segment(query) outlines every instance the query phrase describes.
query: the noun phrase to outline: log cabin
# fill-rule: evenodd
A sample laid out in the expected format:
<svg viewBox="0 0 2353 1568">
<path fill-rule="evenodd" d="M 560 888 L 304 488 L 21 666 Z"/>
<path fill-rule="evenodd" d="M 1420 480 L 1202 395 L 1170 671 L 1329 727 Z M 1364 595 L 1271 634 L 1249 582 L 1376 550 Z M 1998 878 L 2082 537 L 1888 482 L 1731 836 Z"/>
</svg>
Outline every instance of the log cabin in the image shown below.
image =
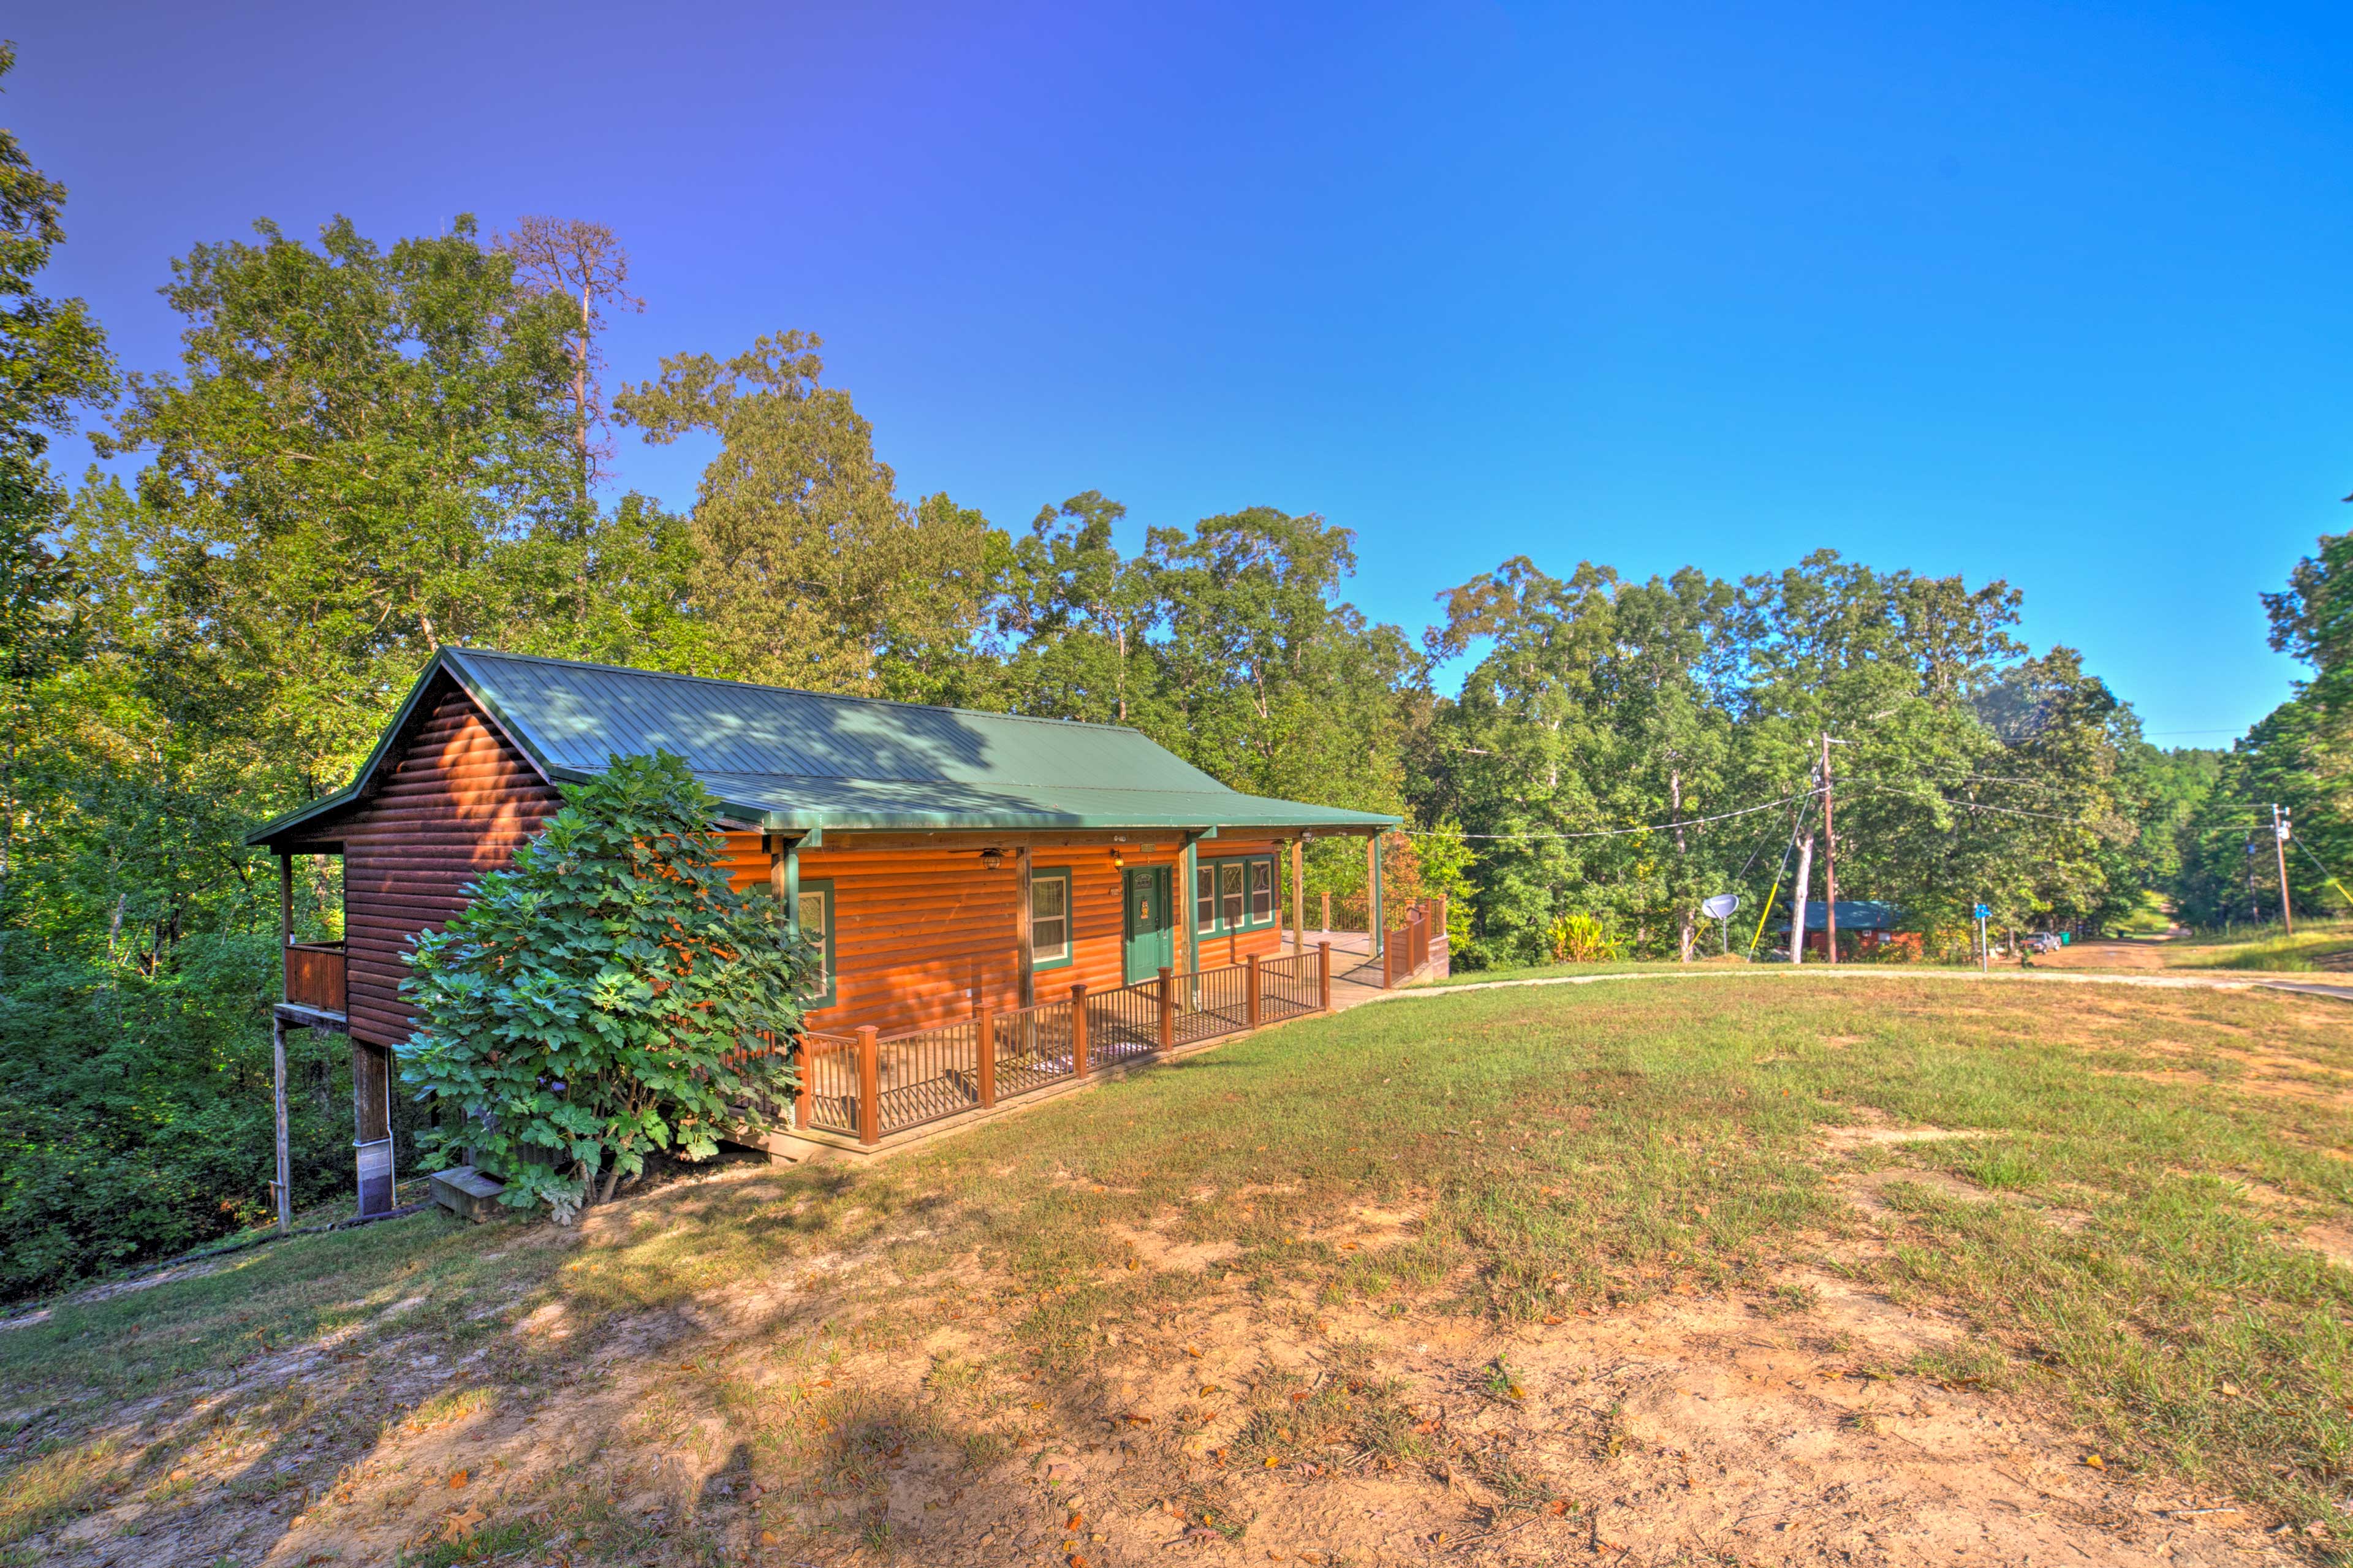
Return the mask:
<svg viewBox="0 0 2353 1568">
<path fill-rule="evenodd" d="M 286 986 L 277 1027 L 301 1026 L 347 1033 L 353 1050 L 361 1214 L 390 1208 L 392 1054 L 413 1027 L 400 988 L 412 941 L 463 909 L 474 880 L 502 867 L 563 804 L 558 785 L 590 778 L 616 756 L 667 752 L 681 758 L 718 801 L 737 887 L 779 898 L 824 961 L 807 1007 L 797 1133 L 864 1144 L 1138 1053 L 1309 1008 L 1331 983 L 1329 955 L 1310 952 L 1302 931 L 1301 845 L 1319 836 L 1363 836 L 1371 887 L 1378 889 L 1378 836 L 1396 817 L 1236 793 L 1129 728 L 918 705 L 450 647 L 436 653 L 347 788 L 261 826 L 248 840 L 280 856 Z M 339 943 L 294 941 L 290 864 L 297 855 L 341 858 L 343 936 Z M 1427 960 L 1430 926 L 1419 911 L 1415 957 Z M 1377 954 L 1385 924 L 1377 905 L 1369 925 Z"/>
</svg>

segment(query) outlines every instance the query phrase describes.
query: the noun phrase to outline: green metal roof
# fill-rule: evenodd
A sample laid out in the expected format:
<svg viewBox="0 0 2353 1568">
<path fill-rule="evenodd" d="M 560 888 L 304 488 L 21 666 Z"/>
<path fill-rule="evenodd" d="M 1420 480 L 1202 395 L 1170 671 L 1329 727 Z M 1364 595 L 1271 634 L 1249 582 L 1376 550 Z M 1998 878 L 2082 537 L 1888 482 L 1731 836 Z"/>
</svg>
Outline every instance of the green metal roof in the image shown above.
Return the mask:
<svg viewBox="0 0 2353 1568">
<path fill-rule="evenodd" d="M 1249 795 L 1231 790 L 1132 729 L 841 696 L 481 650 L 446 648 L 435 656 L 350 788 L 259 828 L 248 841 L 268 842 L 357 799 L 436 671 L 447 671 L 554 781 L 578 781 L 601 771 L 610 756 L 676 753 L 732 813 L 767 829 L 1011 830 L 1160 828 L 1372 829 L 1396 824 L 1397 817 Z"/>
</svg>

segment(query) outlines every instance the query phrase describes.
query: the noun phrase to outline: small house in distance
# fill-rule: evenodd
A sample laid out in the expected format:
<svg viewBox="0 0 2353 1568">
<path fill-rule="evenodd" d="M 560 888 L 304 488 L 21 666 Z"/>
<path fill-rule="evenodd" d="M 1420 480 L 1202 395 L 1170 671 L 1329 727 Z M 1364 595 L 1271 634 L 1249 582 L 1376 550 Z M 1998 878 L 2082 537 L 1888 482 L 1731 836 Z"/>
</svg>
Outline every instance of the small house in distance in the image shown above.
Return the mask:
<svg viewBox="0 0 2353 1568">
<path fill-rule="evenodd" d="M 824 954 L 824 975 L 809 1004 L 800 1127 L 867 1143 L 1057 1075 L 1080 1076 L 1124 1047 L 1165 1048 L 1191 1018 L 1219 1012 L 1250 1022 L 1301 1004 L 1316 984 L 1295 898 L 1302 843 L 1316 836 L 1363 836 L 1369 861 L 1393 816 L 1240 795 L 1128 728 L 898 703 L 472 649 L 445 648 L 432 659 L 351 785 L 251 835 L 279 856 L 341 856 L 345 941 L 288 944 L 284 1023 L 347 1031 L 353 1047 L 364 1214 L 375 1186 L 389 1205 L 389 1053 L 413 1028 L 400 986 L 412 938 L 460 910 L 469 883 L 499 868 L 563 805 L 556 785 L 593 776 L 615 755 L 675 753 L 719 800 L 739 887 L 772 892 Z M 929 1036 L 972 1028 L 986 1016 L 991 1033 L 1026 1041 L 1027 1057 Z M 1412 945 L 1418 958 L 1432 949 L 1426 918 Z"/>
<path fill-rule="evenodd" d="M 1841 940 L 1841 948 L 1868 952 L 1887 949 L 1901 950 L 1915 959 L 1922 955 L 1921 933 L 1898 930 L 1902 910 L 1883 901 L 1839 900 L 1835 904 L 1836 927 Z M 1810 953 L 1826 953 L 1828 911 L 1820 900 L 1809 900 L 1806 910 L 1806 951 Z M 1772 928 L 1786 938 L 1791 922 L 1785 916 Z M 1854 941 L 1850 944 L 1846 938 L 1853 932 Z"/>
</svg>

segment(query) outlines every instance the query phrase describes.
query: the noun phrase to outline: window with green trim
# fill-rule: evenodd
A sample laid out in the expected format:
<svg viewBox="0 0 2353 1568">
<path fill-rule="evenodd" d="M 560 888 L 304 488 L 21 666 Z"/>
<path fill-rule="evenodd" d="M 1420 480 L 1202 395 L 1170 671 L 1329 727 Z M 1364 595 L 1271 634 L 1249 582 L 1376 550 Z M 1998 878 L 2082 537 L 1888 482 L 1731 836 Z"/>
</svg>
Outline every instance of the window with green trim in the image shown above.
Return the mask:
<svg viewBox="0 0 2353 1568">
<path fill-rule="evenodd" d="M 799 882 L 795 914 L 797 930 L 818 950 L 821 967 L 812 988 L 803 994 L 804 1005 L 813 1009 L 834 1005 L 836 999 L 835 921 L 836 913 L 833 885 L 829 879 L 804 879 Z"/>
<path fill-rule="evenodd" d="M 1030 889 L 1030 927 L 1031 967 L 1034 972 L 1067 967 L 1072 963 L 1071 873 L 1068 868 L 1032 868 Z"/>
<path fill-rule="evenodd" d="M 1276 868 L 1273 856 L 1249 856 L 1201 861 L 1196 868 L 1196 931 L 1203 935 L 1235 933 L 1268 928 L 1275 923 Z"/>
</svg>

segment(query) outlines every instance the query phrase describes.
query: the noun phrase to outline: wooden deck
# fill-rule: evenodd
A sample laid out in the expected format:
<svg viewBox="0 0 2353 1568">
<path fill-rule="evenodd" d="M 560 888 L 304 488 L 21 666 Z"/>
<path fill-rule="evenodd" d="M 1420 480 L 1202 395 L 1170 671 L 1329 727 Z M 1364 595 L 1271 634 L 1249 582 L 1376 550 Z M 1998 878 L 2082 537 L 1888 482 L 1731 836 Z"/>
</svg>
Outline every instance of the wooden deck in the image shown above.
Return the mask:
<svg viewBox="0 0 2353 1568">
<path fill-rule="evenodd" d="M 1414 951 L 1431 954 L 1420 967 L 1408 972 L 1377 953 L 1365 932 L 1310 931 L 1303 952 L 1093 994 L 1077 986 L 1071 997 L 887 1037 L 875 1033 L 803 1036 L 803 1090 L 785 1130 L 737 1140 L 782 1160 L 798 1161 L 827 1154 L 865 1156 L 891 1152 L 1081 1088 L 1304 1016 L 1361 1005 L 1395 988 L 1446 973 L 1443 943 L 1415 942 Z"/>
</svg>

